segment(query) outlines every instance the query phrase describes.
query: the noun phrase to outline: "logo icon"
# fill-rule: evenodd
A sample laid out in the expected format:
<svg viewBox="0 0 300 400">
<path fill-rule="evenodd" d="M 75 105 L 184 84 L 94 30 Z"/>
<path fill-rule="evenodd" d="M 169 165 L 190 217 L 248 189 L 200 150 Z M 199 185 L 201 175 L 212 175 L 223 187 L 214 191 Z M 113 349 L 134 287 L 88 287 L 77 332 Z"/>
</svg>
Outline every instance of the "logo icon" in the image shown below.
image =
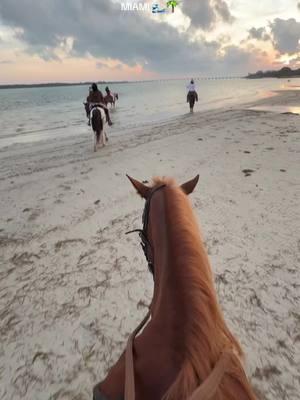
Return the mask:
<svg viewBox="0 0 300 400">
<path fill-rule="evenodd" d="M 166 9 L 165 8 L 161 8 L 159 5 L 159 4 L 156 3 L 152 5 L 152 13 L 165 13 L 166 11 Z"/>
<path fill-rule="evenodd" d="M 172 13 L 174 13 L 175 9 L 175 7 L 177 7 L 179 3 L 178 1 L 174 0 L 170 0 L 168 1 L 167 2 L 167 7 L 171 7 L 172 9 Z"/>
<path fill-rule="evenodd" d="M 165 8 L 161 8 L 159 4 L 157 3 L 156 3 L 152 5 L 152 13 L 156 14 L 157 13 L 165 13 L 169 11 Z M 171 7 L 172 11 L 173 14 L 177 5 L 178 7 L 179 2 L 175 0 L 168 0 L 166 4 L 167 8 Z"/>
</svg>

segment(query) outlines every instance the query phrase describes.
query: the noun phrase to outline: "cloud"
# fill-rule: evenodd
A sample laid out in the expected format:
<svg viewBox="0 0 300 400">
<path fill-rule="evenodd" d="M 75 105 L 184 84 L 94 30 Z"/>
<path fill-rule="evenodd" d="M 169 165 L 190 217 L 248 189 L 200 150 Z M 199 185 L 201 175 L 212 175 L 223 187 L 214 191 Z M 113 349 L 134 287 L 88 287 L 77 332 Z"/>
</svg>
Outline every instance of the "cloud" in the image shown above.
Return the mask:
<svg viewBox="0 0 300 400">
<path fill-rule="evenodd" d="M 154 22 L 143 13 L 122 12 L 119 4 L 106 0 L 66 0 L 62 1 L 58 0 L 23 0 L 21 14 L 19 0 L 1 0 L 0 7 L 0 14 L 3 21 L 10 26 L 17 28 L 18 38 L 27 44 L 29 53 L 35 52 L 45 59 L 55 58 L 55 48 L 59 47 L 62 39 L 72 37 L 72 56 L 85 57 L 88 53 L 95 57 L 117 59 L 130 66 L 139 64 L 148 66 L 156 70 L 182 70 L 189 65 L 195 65 L 196 61 L 211 57 L 212 51 L 207 43 L 191 44 L 188 37 L 167 24 Z"/>
<path fill-rule="evenodd" d="M 191 0 L 185 0 L 182 5 L 182 10 L 184 14 L 188 16 L 191 20 L 191 25 L 196 28 L 200 28 L 204 30 L 208 30 L 214 26 L 216 19 L 216 15 L 211 5 L 210 0 L 203 0 L 199 1 Z"/>
<path fill-rule="evenodd" d="M 222 58 L 222 63 L 224 67 L 231 70 L 233 74 L 239 72 L 237 71 L 245 70 L 245 68 L 254 69 L 259 65 L 261 54 L 259 50 L 256 51 L 254 48 L 249 51 L 246 49 L 241 48 L 233 45 L 229 45 L 224 48 L 224 54 Z"/>
<path fill-rule="evenodd" d="M 101 62 L 96 62 L 96 68 L 98 69 L 107 68 L 109 67 L 107 63 Z"/>
<path fill-rule="evenodd" d="M 282 54 L 287 53 L 292 54 L 298 52 L 300 49 L 299 45 L 300 35 L 300 22 L 298 22 L 293 18 L 286 20 L 281 19 L 277 17 L 270 25 L 271 32 L 272 36 L 272 40 L 274 48 Z"/>
<path fill-rule="evenodd" d="M 117 63 L 113 65 L 111 65 L 107 62 L 98 61 L 97 63 L 96 61 L 96 68 L 98 69 L 102 69 L 109 68 L 111 70 L 122 70 L 124 67 L 125 66 L 120 63 Z"/>
<path fill-rule="evenodd" d="M 103 68 L 106 60 L 113 60 L 117 64 L 132 67 L 139 65 L 146 70 L 166 74 L 170 76 L 185 73 L 203 75 L 208 75 L 226 72 L 243 73 L 247 67 L 247 63 L 252 55 L 227 46 L 228 55 L 220 57 L 219 52 L 221 44 L 215 41 L 208 42 L 205 38 L 197 41 L 192 41 L 189 32 L 180 32 L 175 28 L 166 23 L 153 20 L 143 12 L 131 12 L 121 11 L 120 3 L 116 3 L 109 0 L 42 0 L 23 0 L 21 13 L 19 0 L 0 0 L 0 16 L 3 23 L 13 28 L 17 33 L 18 38 L 26 44 L 26 51 L 30 54 L 37 54 L 45 60 L 60 59 L 61 55 L 56 49 L 62 49 L 68 42 L 68 57 L 78 57 L 83 58 L 89 56 L 100 59 L 98 68 Z M 226 4 L 223 0 L 185 0 L 182 5 L 182 10 L 190 16 L 193 25 L 208 29 L 220 18 L 228 22 L 232 20 L 231 15 Z M 240 56 L 241 60 L 237 62 Z"/>
<path fill-rule="evenodd" d="M 270 36 L 267 32 L 265 27 L 257 28 L 253 27 L 248 31 L 249 33 L 249 39 L 253 39 L 265 41 L 270 40 Z"/>
<path fill-rule="evenodd" d="M 234 17 L 231 14 L 227 4 L 224 0 L 184 0 L 182 3 L 182 12 L 190 18 L 191 22 L 191 26 L 197 29 L 200 28 L 204 30 L 208 30 L 212 29 L 215 25 L 218 19 L 220 19 L 224 22 L 228 23 L 232 23 L 234 21 Z"/>
<path fill-rule="evenodd" d="M 231 23 L 233 23 L 235 19 L 232 14 L 231 14 L 228 6 L 226 2 L 222 0 L 215 0 L 215 7 L 216 11 L 224 22 Z"/>
</svg>

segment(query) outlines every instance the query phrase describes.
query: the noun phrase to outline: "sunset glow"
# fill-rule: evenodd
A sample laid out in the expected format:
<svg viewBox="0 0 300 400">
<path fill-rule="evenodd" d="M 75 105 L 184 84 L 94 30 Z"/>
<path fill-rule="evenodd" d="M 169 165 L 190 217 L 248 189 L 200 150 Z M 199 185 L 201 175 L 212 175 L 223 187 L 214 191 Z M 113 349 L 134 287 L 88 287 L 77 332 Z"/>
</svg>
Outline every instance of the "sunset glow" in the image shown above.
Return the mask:
<svg viewBox="0 0 300 400">
<path fill-rule="evenodd" d="M 145 11 L 129 12 L 121 11 L 120 1 L 102 0 L 95 5 L 88 6 L 81 0 L 76 4 L 60 2 L 47 10 L 47 3 L 41 3 L 25 0 L 22 16 L 18 11 L 19 5 L 16 0 L 2 0 L 0 6 L 0 83 L 21 83 L 65 81 L 116 80 L 137 80 L 184 76 L 188 74 L 196 74 L 200 76 L 241 75 L 260 69 L 272 69 L 287 65 L 299 67 L 300 13 L 294 0 L 264 0 L 258 5 L 246 0 L 208 0 L 198 3 L 187 0 L 183 0 L 174 12 L 157 15 Z M 70 15 L 78 15 L 76 24 Z"/>
</svg>

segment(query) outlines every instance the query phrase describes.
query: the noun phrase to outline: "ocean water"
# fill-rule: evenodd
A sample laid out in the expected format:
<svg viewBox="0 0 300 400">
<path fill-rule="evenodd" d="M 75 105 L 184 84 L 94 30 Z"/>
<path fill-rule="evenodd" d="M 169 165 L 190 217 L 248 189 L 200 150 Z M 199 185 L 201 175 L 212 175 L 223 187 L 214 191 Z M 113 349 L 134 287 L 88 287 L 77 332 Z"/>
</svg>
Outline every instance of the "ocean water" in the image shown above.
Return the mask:
<svg viewBox="0 0 300 400">
<path fill-rule="evenodd" d="M 86 135 L 90 130 L 87 124 L 83 103 L 88 93 L 88 86 L 69 86 L 65 87 L 7 89 L 0 90 L 0 148 L 18 143 L 27 143 L 74 135 Z M 111 90 L 120 94 L 116 109 L 111 111 L 111 117 L 114 124 L 109 130 L 109 135 L 123 135 L 135 128 L 147 124 L 171 119 L 189 112 L 189 108 L 186 102 L 186 86 L 189 81 L 181 80 L 166 80 L 160 81 L 119 84 L 110 84 Z M 256 80 L 234 79 L 232 80 L 195 80 L 200 101 L 195 105 L 195 111 L 199 111 L 237 104 L 250 101 L 267 96 L 274 90 L 279 90 L 288 85 L 287 80 L 271 79 Z M 105 85 L 98 85 L 103 92 Z"/>
</svg>

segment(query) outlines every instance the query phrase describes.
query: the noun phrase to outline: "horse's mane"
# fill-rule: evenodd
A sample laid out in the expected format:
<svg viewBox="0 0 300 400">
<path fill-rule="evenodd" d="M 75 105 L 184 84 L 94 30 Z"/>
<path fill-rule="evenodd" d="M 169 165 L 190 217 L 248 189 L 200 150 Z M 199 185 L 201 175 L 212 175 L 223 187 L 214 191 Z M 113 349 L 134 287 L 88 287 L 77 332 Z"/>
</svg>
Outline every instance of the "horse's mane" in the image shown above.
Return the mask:
<svg viewBox="0 0 300 400">
<path fill-rule="evenodd" d="M 168 232 L 172 241 L 173 256 L 176 261 L 176 278 L 180 279 L 185 305 L 186 315 L 182 316 L 184 325 L 184 346 L 185 350 L 184 361 L 176 380 L 164 396 L 164 400 L 182 400 L 188 398 L 192 393 L 209 375 L 224 350 L 231 352 L 229 366 L 216 394 L 213 400 L 255 400 L 255 396 L 244 372 L 241 362 L 243 353 L 239 343 L 230 331 L 225 321 L 218 302 L 213 280 L 213 276 L 205 248 L 195 216 L 188 198 L 174 180 L 167 178 L 153 178 L 153 187 L 165 184 L 164 194 L 165 198 L 166 220 L 168 224 Z"/>
</svg>

